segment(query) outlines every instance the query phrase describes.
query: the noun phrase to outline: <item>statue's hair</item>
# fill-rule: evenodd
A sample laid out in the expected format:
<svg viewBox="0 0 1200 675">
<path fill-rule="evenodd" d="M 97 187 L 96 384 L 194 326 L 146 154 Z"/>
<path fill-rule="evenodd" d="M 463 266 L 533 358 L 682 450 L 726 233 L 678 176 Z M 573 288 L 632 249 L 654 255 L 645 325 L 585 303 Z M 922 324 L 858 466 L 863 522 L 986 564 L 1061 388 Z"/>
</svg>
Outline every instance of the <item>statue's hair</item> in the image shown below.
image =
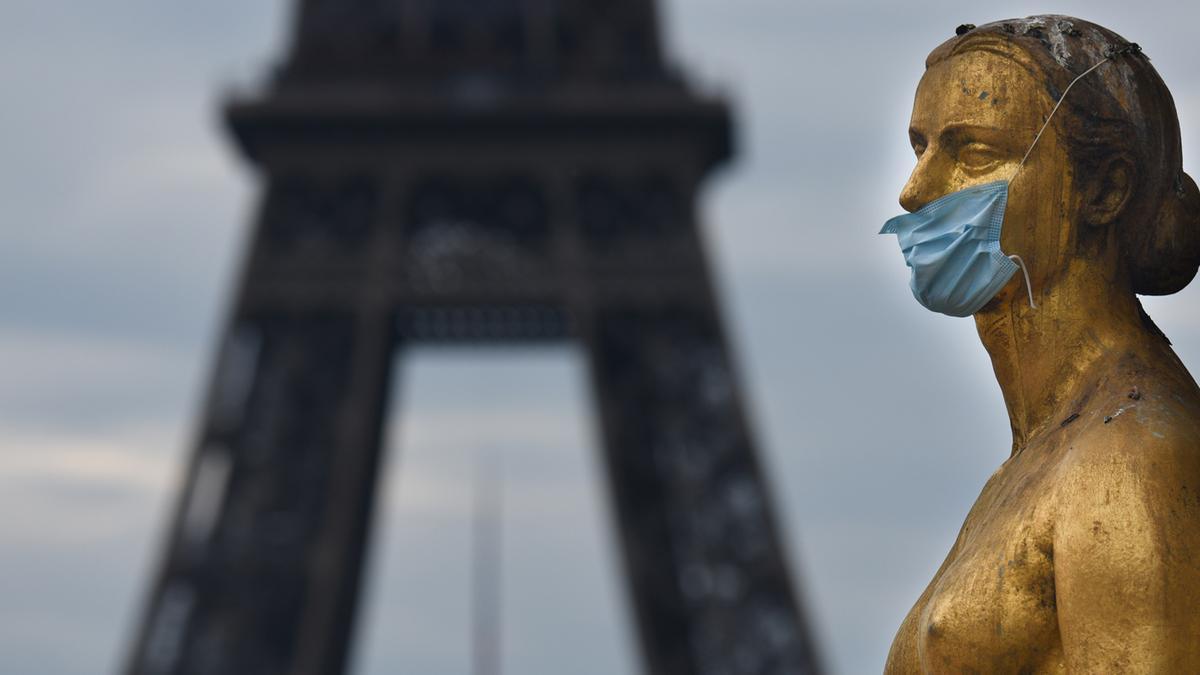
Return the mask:
<svg viewBox="0 0 1200 675">
<path fill-rule="evenodd" d="M 1173 294 L 1188 285 L 1200 266 L 1200 190 L 1183 169 L 1179 124 L 1173 98 L 1157 72 L 1140 50 L 1112 31 L 1086 21 L 1065 16 L 1045 15 L 959 28 L 959 34 L 932 51 L 926 61 L 926 68 L 956 55 L 978 51 L 992 53 L 1019 64 L 1045 86 L 1049 107 L 1059 100 L 1068 84 L 1078 75 L 1111 55 L 1111 60 L 1077 83 L 1055 116 L 1054 125 L 1077 171 L 1086 171 L 1114 155 L 1126 156 L 1133 165 L 1132 195 L 1116 224 L 1121 254 L 1136 293 L 1154 295 Z"/>
</svg>

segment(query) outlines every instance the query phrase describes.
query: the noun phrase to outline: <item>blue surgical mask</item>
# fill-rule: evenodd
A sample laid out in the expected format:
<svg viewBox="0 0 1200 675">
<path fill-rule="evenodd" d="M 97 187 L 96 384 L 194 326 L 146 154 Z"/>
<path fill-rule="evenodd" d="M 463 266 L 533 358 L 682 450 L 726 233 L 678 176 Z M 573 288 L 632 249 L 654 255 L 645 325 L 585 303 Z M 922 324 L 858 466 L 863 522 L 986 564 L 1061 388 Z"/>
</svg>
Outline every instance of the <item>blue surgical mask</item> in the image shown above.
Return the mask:
<svg viewBox="0 0 1200 675">
<path fill-rule="evenodd" d="M 907 265 L 911 268 L 910 287 L 917 300 L 929 310 L 957 317 L 970 316 L 984 307 L 1008 282 L 1018 269 L 1022 269 L 1031 308 L 1036 308 L 1028 272 L 1020 256 L 1002 253 L 1000 239 L 1011 181 L 1024 165 L 1062 101 L 1075 83 L 1112 57 L 1107 57 L 1074 79 L 1060 98 L 1015 171 L 1008 179 L 969 187 L 942 197 L 912 213 L 900 215 L 887 221 L 879 234 L 896 234 Z"/>
<path fill-rule="evenodd" d="M 914 212 L 889 219 L 880 234 L 896 234 L 907 265 L 911 268 L 910 287 L 917 300 L 929 310 L 957 317 L 970 316 L 979 310 L 999 292 L 1018 269 L 1017 256 L 1008 256 L 1000 251 L 1000 237 L 1010 181 L 1004 180 L 970 187 L 944 196 Z"/>
</svg>

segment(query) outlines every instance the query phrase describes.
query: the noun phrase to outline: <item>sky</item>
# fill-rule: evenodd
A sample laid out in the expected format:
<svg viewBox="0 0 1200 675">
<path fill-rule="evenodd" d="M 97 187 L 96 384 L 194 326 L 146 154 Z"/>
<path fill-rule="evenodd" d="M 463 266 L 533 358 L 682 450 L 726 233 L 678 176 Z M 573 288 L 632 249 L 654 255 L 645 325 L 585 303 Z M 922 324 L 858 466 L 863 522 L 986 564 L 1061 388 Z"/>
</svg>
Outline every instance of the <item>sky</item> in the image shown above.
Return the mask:
<svg viewBox="0 0 1200 675">
<path fill-rule="evenodd" d="M 671 0 L 664 5 L 667 50 L 702 90 L 731 98 L 737 115 L 739 155 L 708 182 L 699 210 L 752 420 L 784 531 L 789 558 L 830 673 L 878 673 L 897 626 L 944 556 L 983 482 L 1007 456 L 1011 441 L 1004 406 L 972 321 L 929 314 L 912 299 L 895 239 L 874 234 L 898 209 L 897 196 L 914 162 L 906 137 L 909 108 L 926 53 L 963 24 L 1055 11 L 1098 22 L 1141 44 L 1175 96 L 1182 126 L 1185 170 L 1200 176 L 1200 58 L 1192 33 L 1200 8 L 1172 2 L 1063 1 L 1050 8 L 1031 3 L 922 0 L 900 3 L 769 0 Z M 222 315 L 257 194 L 256 175 L 237 156 L 219 124 L 218 105 L 228 93 L 252 88 L 283 53 L 287 1 L 167 3 L 144 0 L 63 3 L 6 0 L 0 8 L 0 205 L 0 622 L 0 672 L 60 675 L 116 670 L 129 640 L 185 458 Z M 389 418 L 384 489 L 354 658 L 356 675 L 411 671 L 431 675 L 468 673 L 470 503 L 473 468 L 481 455 L 501 458 L 504 513 L 504 665 L 507 673 L 635 673 L 638 665 L 597 466 L 594 424 L 582 354 L 567 346 L 546 351 L 422 349 L 403 357 Z M 1194 372 L 1200 368 L 1200 282 L 1171 297 L 1146 299 L 1147 309 Z"/>
</svg>

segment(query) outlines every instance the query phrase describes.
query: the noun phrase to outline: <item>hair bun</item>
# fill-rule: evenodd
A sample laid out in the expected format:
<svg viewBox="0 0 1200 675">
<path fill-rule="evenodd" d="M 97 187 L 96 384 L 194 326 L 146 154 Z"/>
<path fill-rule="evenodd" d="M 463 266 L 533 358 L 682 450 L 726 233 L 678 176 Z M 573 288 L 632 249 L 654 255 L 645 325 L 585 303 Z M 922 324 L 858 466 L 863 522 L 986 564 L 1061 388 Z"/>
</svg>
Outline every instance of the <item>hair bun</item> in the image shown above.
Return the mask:
<svg viewBox="0 0 1200 675">
<path fill-rule="evenodd" d="M 1151 227 L 1126 228 L 1121 232 L 1123 256 L 1127 264 L 1135 292 L 1144 295 L 1167 295 L 1180 291 L 1195 277 L 1200 264 L 1200 190 L 1190 176 L 1180 171 L 1171 192 L 1163 199 L 1157 220 Z"/>
</svg>

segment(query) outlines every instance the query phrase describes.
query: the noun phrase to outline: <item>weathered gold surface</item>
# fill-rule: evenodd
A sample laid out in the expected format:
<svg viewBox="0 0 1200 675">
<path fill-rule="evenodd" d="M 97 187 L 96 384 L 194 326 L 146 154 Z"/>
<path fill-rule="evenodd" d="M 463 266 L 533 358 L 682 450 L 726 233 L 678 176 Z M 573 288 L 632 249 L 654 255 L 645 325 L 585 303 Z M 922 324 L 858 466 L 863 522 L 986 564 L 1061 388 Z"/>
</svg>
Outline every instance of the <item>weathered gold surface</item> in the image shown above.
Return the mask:
<svg viewBox="0 0 1200 675">
<path fill-rule="evenodd" d="M 1030 308 L 1020 273 L 975 319 L 1007 404 L 1013 435 L 1012 453 L 987 482 L 944 563 L 900 627 L 886 665 L 885 673 L 1200 673 L 1200 390 L 1164 339 L 1142 317 L 1114 232 L 1121 225 L 1138 168 L 1120 157 L 1083 165 L 1072 161 L 1053 123 L 1011 186 L 1001 244 L 1004 253 L 1019 254 L 1028 265 L 1038 309 Z M 1000 50 L 975 50 L 933 63 L 919 84 L 911 124 L 918 163 L 900 198 L 908 211 L 964 187 L 1011 176 L 1053 103 L 1042 80 Z M 1105 245 L 1079 246 L 1082 227 L 1109 228 Z M 991 451 L 985 447 L 963 447 L 962 452 Z M 1075 89 L 1069 96 L 1089 96 L 1087 90 Z"/>
</svg>

